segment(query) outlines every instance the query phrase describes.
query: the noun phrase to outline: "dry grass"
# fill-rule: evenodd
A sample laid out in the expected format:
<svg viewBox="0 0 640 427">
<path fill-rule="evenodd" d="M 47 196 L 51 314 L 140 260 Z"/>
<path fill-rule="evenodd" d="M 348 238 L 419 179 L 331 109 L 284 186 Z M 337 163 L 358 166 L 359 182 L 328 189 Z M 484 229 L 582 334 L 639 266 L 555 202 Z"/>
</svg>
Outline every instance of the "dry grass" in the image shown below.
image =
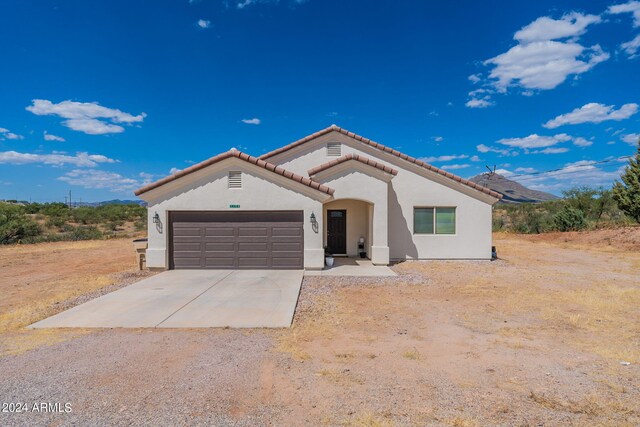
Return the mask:
<svg viewBox="0 0 640 427">
<path fill-rule="evenodd" d="M 352 420 L 346 422 L 343 424 L 347 426 L 358 427 L 392 427 L 393 423 L 389 420 L 381 416 L 376 415 L 371 413 L 366 413 L 361 415 L 357 416 Z"/>
<path fill-rule="evenodd" d="M 422 357 L 417 349 L 411 349 L 413 350 L 408 350 L 403 353 L 403 357 L 410 360 L 418 360 Z"/>
<path fill-rule="evenodd" d="M 88 330 L 25 330 L 26 326 L 53 315 L 67 308 L 65 302 L 114 284 L 112 274 L 129 270 L 133 271 L 135 259 L 130 240 L 111 240 L 45 243 L 29 245 L 17 245 L 0 247 L 0 267 L 4 274 L 0 279 L 0 293 L 4 296 L 0 301 L 0 355 L 21 353 L 43 345 L 48 345 L 88 333 Z"/>
<path fill-rule="evenodd" d="M 478 427 L 480 424 L 474 420 L 473 419 L 461 416 L 457 416 L 447 422 L 449 424 L 454 427 Z"/>
</svg>

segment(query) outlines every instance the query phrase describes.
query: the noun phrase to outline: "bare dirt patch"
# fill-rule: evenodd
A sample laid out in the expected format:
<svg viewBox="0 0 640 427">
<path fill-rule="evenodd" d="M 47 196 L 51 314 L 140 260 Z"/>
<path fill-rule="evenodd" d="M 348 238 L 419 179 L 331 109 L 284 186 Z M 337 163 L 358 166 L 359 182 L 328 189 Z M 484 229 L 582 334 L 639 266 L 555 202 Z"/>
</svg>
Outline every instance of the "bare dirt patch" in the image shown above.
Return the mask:
<svg viewBox="0 0 640 427">
<path fill-rule="evenodd" d="M 77 330 L 63 342 L 0 358 L 0 371 L 6 372 L 0 387 L 0 399 L 14 401 L 70 401 L 74 406 L 73 414 L 10 416 L 0 421 L 4 425 L 64 424 L 191 425 L 284 425 L 401 426 L 569 425 L 640 426 L 640 280 L 638 276 L 640 253 L 618 244 L 582 246 L 603 236 L 580 236 L 568 243 L 565 236 L 540 238 L 499 234 L 494 237 L 501 259 L 497 261 L 421 261 L 401 263 L 393 267 L 400 276 L 393 278 L 307 277 L 304 281 L 292 329 L 283 330 L 105 330 L 87 334 Z M 61 301 L 63 307 L 109 289 L 109 285 L 90 287 Z M 98 260 L 113 251 L 99 245 L 73 254 Z M 37 301 L 41 294 L 23 285 L 13 303 Z M 127 241 L 113 252 L 123 253 L 121 268 L 127 272 L 134 258 Z M 58 271 L 57 280 L 63 283 L 71 278 Z M 40 288 L 46 288 L 48 279 L 41 279 Z M 37 251 L 26 257 L 41 256 Z M 34 277 L 46 274 L 36 270 Z"/>
<path fill-rule="evenodd" d="M 151 273 L 136 271 L 135 254 L 130 239 L 115 239 L 91 241 L 44 243 L 27 245 L 0 246 L 0 293 L 2 297 L 0 301 L 0 354 L 18 353 L 42 345 L 54 343 L 67 338 L 72 338 L 88 332 L 79 330 L 24 330 L 25 326 L 141 279 Z"/>
</svg>

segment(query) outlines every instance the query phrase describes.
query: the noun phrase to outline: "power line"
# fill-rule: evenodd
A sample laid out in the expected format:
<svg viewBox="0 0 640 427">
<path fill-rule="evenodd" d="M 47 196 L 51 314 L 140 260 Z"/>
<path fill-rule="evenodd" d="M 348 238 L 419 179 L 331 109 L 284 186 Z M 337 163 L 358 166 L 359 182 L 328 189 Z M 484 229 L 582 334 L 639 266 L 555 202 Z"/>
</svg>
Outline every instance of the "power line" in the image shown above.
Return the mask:
<svg viewBox="0 0 640 427">
<path fill-rule="evenodd" d="M 518 180 L 519 181 L 524 181 L 529 179 L 533 179 L 540 175 L 553 173 L 552 176 L 556 176 L 571 173 L 579 172 L 585 170 L 582 168 L 588 167 L 599 164 L 603 164 L 613 162 L 617 162 L 634 157 L 630 155 L 628 156 L 623 156 L 611 159 L 606 159 L 598 161 L 591 161 L 588 163 L 577 165 L 573 165 L 567 166 L 560 168 L 543 171 L 538 171 L 529 173 L 510 175 L 506 178 L 510 179 L 520 177 L 529 177 Z"/>
</svg>

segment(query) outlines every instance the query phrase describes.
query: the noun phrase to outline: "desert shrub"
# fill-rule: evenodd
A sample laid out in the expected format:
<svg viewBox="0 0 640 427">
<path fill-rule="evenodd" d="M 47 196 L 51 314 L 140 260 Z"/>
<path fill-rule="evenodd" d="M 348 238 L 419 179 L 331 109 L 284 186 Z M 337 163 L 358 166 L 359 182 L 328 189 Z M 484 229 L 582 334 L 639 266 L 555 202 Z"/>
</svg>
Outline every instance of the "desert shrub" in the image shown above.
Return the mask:
<svg viewBox="0 0 640 427">
<path fill-rule="evenodd" d="M 147 227 L 147 225 L 146 220 L 136 220 L 134 223 L 134 227 L 136 231 L 145 231 Z"/>
<path fill-rule="evenodd" d="M 69 235 L 69 240 L 90 240 L 101 239 L 103 236 L 102 232 L 95 226 L 79 226 L 74 228 L 74 229 Z"/>
<path fill-rule="evenodd" d="M 524 203 L 508 208 L 509 222 L 510 222 L 509 229 L 518 233 L 535 234 L 552 231 L 553 227 L 548 209 L 545 209 L 543 204 Z"/>
<path fill-rule="evenodd" d="M 39 235 L 41 232 L 40 226 L 34 221 L 26 215 L 23 207 L 4 203 L 0 203 L 0 244 L 6 244 L 19 242 L 30 237 Z"/>
<path fill-rule="evenodd" d="M 562 210 L 554 215 L 553 220 L 558 231 L 576 231 L 584 229 L 586 224 L 584 212 L 567 204 Z"/>
<path fill-rule="evenodd" d="M 63 227 L 66 223 L 66 219 L 62 217 L 51 217 L 45 221 L 45 227 L 50 228 L 59 228 Z"/>
</svg>

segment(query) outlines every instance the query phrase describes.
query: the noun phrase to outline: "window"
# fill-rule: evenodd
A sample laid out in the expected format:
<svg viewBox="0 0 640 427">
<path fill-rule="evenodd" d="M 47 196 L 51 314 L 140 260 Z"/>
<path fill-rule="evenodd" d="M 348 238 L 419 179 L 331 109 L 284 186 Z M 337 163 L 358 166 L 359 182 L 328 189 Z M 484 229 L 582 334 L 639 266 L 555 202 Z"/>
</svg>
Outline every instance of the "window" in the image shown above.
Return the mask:
<svg viewBox="0 0 640 427">
<path fill-rule="evenodd" d="M 455 226 L 456 220 L 455 215 L 456 211 L 456 207 L 443 207 L 417 208 L 414 208 L 414 234 L 455 234 Z"/>
<path fill-rule="evenodd" d="M 240 171 L 230 171 L 228 174 L 228 188 L 233 189 L 241 189 L 242 187 L 242 175 Z"/>
<path fill-rule="evenodd" d="M 328 143 L 327 144 L 327 156 L 340 156 L 341 154 L 341 144 L 337 142 L 330 142 Z"/>
</svg>

